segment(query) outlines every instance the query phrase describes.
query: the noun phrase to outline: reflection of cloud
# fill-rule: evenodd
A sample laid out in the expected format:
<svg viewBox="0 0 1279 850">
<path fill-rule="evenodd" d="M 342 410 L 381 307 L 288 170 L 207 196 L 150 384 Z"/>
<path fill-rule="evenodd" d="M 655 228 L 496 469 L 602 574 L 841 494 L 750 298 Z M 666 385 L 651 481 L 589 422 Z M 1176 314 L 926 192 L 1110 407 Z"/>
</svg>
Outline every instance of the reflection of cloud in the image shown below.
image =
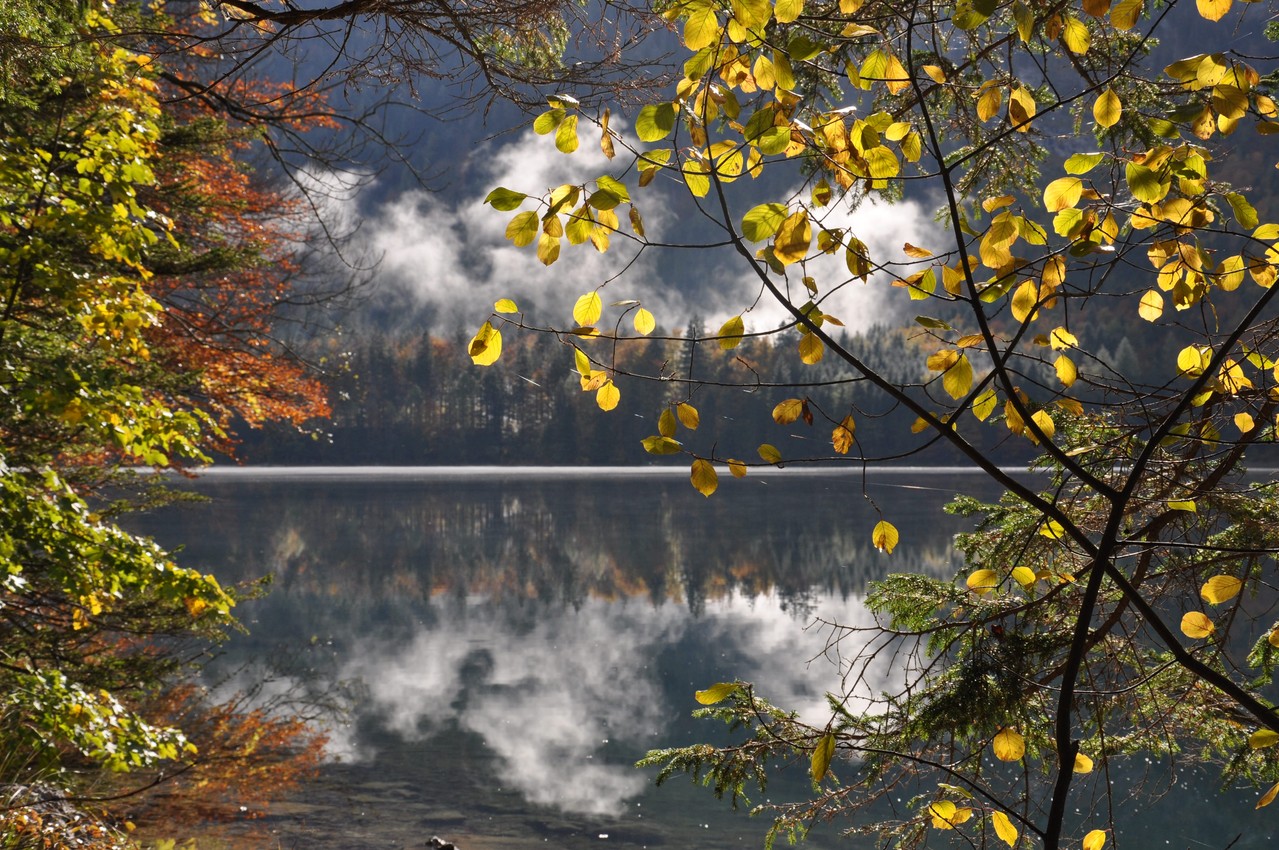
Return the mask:
<svg viewBox="0 0 1279 850">
<path fill-rule="evenodd" d="M 822 652 L 824 635 L 804 628 L 772 595 L 710 603 L 701 622 L 680 604 L 642 605 L 586 600 L 578 609 L 542 608 L 531 625 L 525 609 L 518 612 L 478 602 L 463 612 L 443 612 L 433 626 L 421 628 L 408 642 L 392 645 L 375 638 L 362 641 L 343 665 L 342 677 L 362 677 L 367 686 L 367 710 L 386 728 L 409 741 L 459 727 L 481 737 L 497 760 L 501 784 L 518 790 L 530 802 L 580 814 L 614 815 L 650 781 L 628 764 L 607 761 L 604 747 L 610 740 L 635 753 L 660 743 L 670 708 L 664 704 L 658 657 L 693 637 L 722 648 L 728 657 L 747 659 L 747 668 L 730 671 L 732 676 L 755 682 L 760 693 L 814 722 L 826 722 L 825 691 L 840 689 L 839 670 L 824 660 L 805 663 Z M 818 602 L 817 616 L 857 623 L 869 621 L 858 600 L 825 599 Z"/>
</svg>

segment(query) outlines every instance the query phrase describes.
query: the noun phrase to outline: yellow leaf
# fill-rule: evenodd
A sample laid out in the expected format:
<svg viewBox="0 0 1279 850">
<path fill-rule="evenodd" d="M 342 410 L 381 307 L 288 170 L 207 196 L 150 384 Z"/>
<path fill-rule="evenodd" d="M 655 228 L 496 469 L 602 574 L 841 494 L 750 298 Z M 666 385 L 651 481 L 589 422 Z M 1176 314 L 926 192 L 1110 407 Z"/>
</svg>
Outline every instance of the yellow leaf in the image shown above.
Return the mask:
<svg viewBox="0 0 1279 850">
<path fill-rule="evenodd" d="M 821 339 L 813 334 L 809 333 L 801 336 L 798 346 L 801 361 L 807 365 L 813 365 L 820 361 L 824 354 L 825 346 Z"/>
<path fill-rule="evenodd" d="M 997 836 L 1010 847 L 1015 847 L 1018 837 L 1018 831 L 1006 814 L 1001 811 L 994 811 L 991 815 L 991 821 Z"/>
<path fill-rule="evenodd" d="M 903 250 L 906 255 L 913 258 L 927 258 L 933 256 L 932 252 L 927 249 L 915 246 L 908 242 L 903 245 Z"/>
<path fill-rule="evenodd" d="M 1082 753 L 1077 753 L 1075 759 L 1072 772 L 1082 774 L 1090 773 L 1094 767 L 1093 759 Z"/>
<path fill-rule="evenodd" d="M 491 365 L 499 359 L 502 345 L 500 332 L 486 321 L 481 327 L 469 345 L 468 353 L 476 365 L 485 366 Z"/>
<path fill-rule="evenodd" d="M 891 523 L 881 519 L 874 527 L 872 533 L 872 543 L 877 550 L 885 554 L 891 554 L 899 541 L 899 532 Z"/>
<path fill-rule="evenodd" d="M 676 405 L 676 414 L 680 422 L 689 430 L 695 430 L 699 427 L 700 421 L 700 415 L 696 408 L 687 403 L 681 402 Z"/>
<path fill-rule="evenodd" d="M 714 9 L 709 3 L 691 13 L 685 23 L 684 30 L 684 38 L 686 47 L 691 51 L 697 51 L 718 41 L 720 37 L 721 29 L 714 13 Z"/>
<path fill-rule="evenodd" d="M 1138 313 L 1141 318 L 1149 322 L 1153 322 L 1159 319 L 1162 315 L 1164 308 L 1162 294 L 1157 290 L 1152 289 L 1143 294 L 1138 309 Z"/>
<path fill-rule="evenodd" d="M 1096 829 L 1089 832 L 1085 837 L 1083 841 L 1083 850 L 1101 850 L 1106 841 L 1106 832 L 1100 829 Z"/>
<path fill-rule="evenodd" d="M 736 478 L 742 478 L 747 475 L 748 469 L 745 463 L 739 460 L 728 458 L 727 464 L 732 475 Z"/>
<path fill-rule="evenodd" d="M 516 247 L 524 247 L 532 243 L 539 233 L 539 220 L 537 214 L 531 211 L 527 211 L 516 214 L 508 224 L 505 230 L 505 236 L 513 242 Z"/>
<path fill-rule="evenodd" d="M 945 82 L 945 75 L 944 71 L 941 67 L 934 65 L 923 65 L 922 69 L 928 77 L 936 83 L 940 84 Z"/>
<path fill-rule="evenodd" d="M 656 327 L 655 319 L 652 313 L 645 308 L 641 308 L 636 311 L 633 322 L 636 332 L 645 336 L 653 332 Z"/>
<path fill-rule="evenodd" d="M 1045 208 L 1050 212 L 1057 212 L 1061 210 L 1074 207 L 1080 199 L 1083 191 L 1083 184 L 1081 178 L 1074 176 L 1066 176 L 1054 180 L 1045 187 L 1043 197 Z"/>
<path fill-rule="evenodd" d="M 712 464 L 708 460 L 698 459 L 692 462 L 690 479 L 693 486 L 697 491 L 708 497 L 714 493 L 718 486 L 718 476 Z"/>
<path fill-rule="evenodd" d="M 1081 21 L 1067 15 L 1062 35 L 1062 39 L 1068 50 L 1078 55 L 1086 54 L 1090 45 L 1090 34 L 1086 25 Z"/>
<path fill-rule="evenodd" d="M 1198 611 L 1189 611 L 1183 617 L 1180 624 L 1181 631 L 1188 637 L 1195 640 L 1209 637 L 1215 630 L 1215 625 L 1206 615 Z"/>
<path fill-rule="evenodd" d="M 1093 117 L 1098 125 L 1105 128 L 1111 127 L 1118 123 L 1122 115 L 1122 104 L 1118 96 L 1108 87 L 1098 98 L 1093 107 Z"/>
<path fill-rule="evenodd" d="M 1037 580 L 1037 574 L 1029 568 L 1024 566 L 1017 566 L 1012 572 L 1013 579 L 1026 588 L 1033 586 Z"/>
<path fill-rule="evenodd" d="M 778 424 L 789 424 L 797 420 L 802 414 L 804 410 L 804 402 L 800 399 L 791 398 L 778 403 L 772 411 L 772 418 Z"/>
<path fill-rule="evenodd" d="M 995 571 L 991 569 L 978 569 L 971 574 L 966 581 L 967 588 L 978 595 L 985 595 L 998 587 L 999 580 Z"/>
<path fill-rule="evenodd" d="M 1011 302 L 1011 311 L 1015 320 L 1023 323 L 1029 320 L 1033 321 L 1037 316 L 1037 311 L 1039 299 L 1039 286 L 1033 281 L 1027 280 L 1022 283 L 1015 292 Z"/>
<path fill-rule="evenodd" d="M 998 114 L 1003 102 L 1001 89 L 995 86 L 987 87 L 978 97 L 977 112 L 979 120 L 984 122 L 989 120 Z"/>
<path fill-rule="evenodd" d="M 620 391 L 611 380 L 607 380 L 597 391 L 596 396 L 596 402 L 600 409 L 607 412 L 615 409 L 620 401 Z"/>
<path fill-rule="evenodd" d="M 1279 783 L 1276 783 L 1262 796 L 1255 807 L 1257 809 L 1267 806 L 1273 802 L 1279 794 Z"/>
<path fill-rule="evenodd" d="M 1050 347 L 1054 350 L 1065 350 L 1069 348 L 1078 346 L 1078 340 L 1076 336 L 1064 328 L 1058 327 L 1053 330 L 1049 336 Z"/>
<path fill-rule="evenodd" d="M 803 10 L 804 6 L 804 0 L 777 0 L 774 12 L 774 17 L 778 23 L 789 23 L 794 21 L 799 17 Z M 816 781 L 817 777 L 813 779 Z"/>
<path fill-rule="evenodd" d="M 1051 440 L 1055 433 L 1055 424 L 1049 413 L 1045 410 L 1041 409 L 1032 414 L 1032 420 L 1046 439 Z"/>
<path fill-rule="evenodd" d="M 827 732 L 821 739 L 814 748 L 811 758 L 810 771 L 811 780 L 815 783 L 820 782 L 827 772 L 835 750 L 836 742 L 834 736 Z"/>
<path fill-rule="evenodd" d="M 518 313 L 519 309 L 513 301 L 509 299 L 499 299 L 494 306 L 494 312 L 506 314 L 512 313 Z"/>
<path fill-rule="evenodd" d="M 1252 431 L 1255 426 L 1255 421 L 1252 415 L 1246 411 L 1238 413 L 1233 417 L 1233 421 L 1236 427 L 1242 434 L 1246 434 Z"/>
<path fill-rule="evenodd" d="M 940 829 L 954 829 L 953 821 L 957 812 L 957 806 L 951 801 L 942 800 L 931 803 L 929 809 L 933 827 Z"/>
<path fill-rule="evenodd" d="M 987 387 L 974 401 L 972 406 L 973 414 L 981 421 L 985 421 L 991 414 L 997 406 L 997 395 L 994 389 Z"/>
<path fill-rule="evenodd" d="M 1215 605 L 1229 600 L 1238 595 L 1242 587 L 1242 581 L 1235 577 L 1226 575 L 1219 575 L 1211 578 L 1201 587 L 1200 592 L 1201 597 L 1206 603 Z"/>
<path fill-rule="evenodd" d="M 662 437 L 671 438 L 676 434 L 677 429 L 676 418 L 673 412 L 670 408 L 664 408 L 659 416 L 658 427 L 658 432 Z"/>
<path fill-rule="evenodd" d="M 840 454 L 847 454 L 854 442 L 855 424 L 851 414 L 844 418 L 842 422 L 833 429 L 832 436 L 832 444 L 835 451 Z"/>
<path fill-rule="evenodd" d="M 943 388 L 952 398 L 958 400 L 964 397 L 971 389 L 973 378 L 973 372 L 972 367 L 966 356 L 961 354 L 953 365 L 945 371 L 942 377 Z"/>
<path fill-rule="evenodd" d="M 555 136 L 555 144 L 557 149 L 563 153 L 568 154 L 573 153 L 579 146 L 577 130 L 578 118 L 577 114 L 566 116 L 556 129 Z"/>
<path fill-rule="evenodd" d="M 907 71 L 895 55 L 889 53 L 887 66 L 884 72 L 884 78 L 886 86 L 890 94 L 899 94 L 910 87 L 910 79 Z"/>
<path fill-rule="evenodd" d="M 602 300 L 597 292 L 592 292 L 581 296 L 576 302 L 573 311 L 573 318 L 580 326 L 587 327 L 593 326 L 601 318 L 603 305 Z"/>
<path fill-rule="evenodd" d="M 1078 377 L 1078 371 L 1073 361 L 1063 353 L 1056 360 L 1054 364 L 1057 375 L 1063 386 L 1067 388 L 1071 387 Z"/>
<path fill-rule="evenodd" d="M 1030 123 L 1036 114 L 1037 108 L 1032 93 L 1024 86 L 1016 89 L 1010 95 L 1008 107 L 1009 121 L 1018 132 L 1028 132 L 1030 128 Z"/>
<path fill-rule="evenodd" d="M 1251 749 L 1260 749 L 1273 746 L 1279 742 L 1279 733 L 1269 729 L 1260 729 L 1253 733 L 1249 738 L 1248 742 Z"/>
<path fill-rule="evenodd" d="M 697 702 L 703 705 L 713 705 L 722 701 L 738 689 L 738 683 L 717 683 L 704 690 L 695 691 L 695 698 Z"/>
<path fill-rule="evenodd" d="M 992 742 L 995 756 L 1002 761 L 1018 761 L 1024 756 L 1025 750 L 1024 738 L 1014 729 L 1006 727 L 997 734 Z"/>
<path fill-rule="evenodd" d="M 772 444 L 764 443 L 758 447 L 757 452 L 760 458 L 768 463 L 781 464 L 782 457 L 779 451 Z"/>
<path fill-rule="evenodd" d="M 781 264 L 786 265 L 798 262 L 807 256 L 812 236 L 811 226 L 806 210 L 800 210 L 787 217 L 779 227 L 773 246 L 774 255 Z"/>
<path fill-rule="evenodd" d="M 1275 627 L 1268 633 L 1267 639 L 1270 645 L 1279 648 L 1279 627 Z"/>
<path fill-rule="evenodd" d="M 735 348 L 741 343 L 744 332 L 744 323 L 741 315 L 728 319 L 720 329 L 717 335 L 719 339 L 719 345 L 722 350 L 730 350 Z"/>
<path fill-rule="evenodd" d="M 1197 0 L 1197 8 L 1202 17 L 1210 21 L 1218 21 L 1225 16 L 1233 4 L 1233 0 Z"/>
<path fill-rule="evenodd" d="M 552 265 L 558 258 L 560 253 L 561 243 L 560 238 L 544 232 L 539 235 L 536 253 L 538 259 L 545 265 Z"/>
</svg>

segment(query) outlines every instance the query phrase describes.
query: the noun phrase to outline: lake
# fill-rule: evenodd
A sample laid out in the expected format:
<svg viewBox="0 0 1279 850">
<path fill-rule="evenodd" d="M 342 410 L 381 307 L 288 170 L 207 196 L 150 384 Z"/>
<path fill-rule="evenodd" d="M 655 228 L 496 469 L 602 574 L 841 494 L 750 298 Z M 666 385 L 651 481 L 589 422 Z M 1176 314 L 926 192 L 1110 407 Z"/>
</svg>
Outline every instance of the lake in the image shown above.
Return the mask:
<svg viewBox="0 0 1279 850">
<path fill-rule="evenodd" d="M 192 485 L 208 502 L 170 507 L 142 523 L 164 544 L 185 546 L 179 561 L 232 582 L 272 575 L 270 593 L 238 609 L 249 633 L 234 636 L 207 675 L 223 690 L 268 678 L 270 691 L 346 695 L 347 712 L 328 718 L 329 758 L 318 779 L 244 828 L 218 831 L 243 847 L 380 848 L 421 847 L 435 834 L 465 849 L 627 847 L 762 848 L 769 820 L 749 817 L 680 776 L 655 789 L 652 773 L 632 766 L 650 748 L 724 739 L 719 727 L 690 719 L 696 689 L 742 678 L 775 703 L 824 719 L 824 693 L 842 688 L 824 622 L 869 623 L 861 601 L 867 585 L 890 570 L 952 576 L 959 567 L 951 540 L 967 523 L 940 511 L 956 492 L 996 498 L 986 479 L 949 470 L 877 470 L 869 474 L 792 469 L 725 481 L 709 500 L 690 487 L 686 470 L 388 469 L 214 470 Z M 1222 807 L 1200 791 L 1149 808 L 1151 821 L 1202 802 L 1210 833 L 1252 807 Z M 877 508 L 902 531 L 902 543 L 890 557 L 876 552 L 869 542 Z M 808 788 L 802 765 L 753 804 L 802 795 Z M 814 848 L 851 846 L 835 826 L 815 829 L 807 843 Z M 896 673 L 876 670 L 886 684 Z"/>
</svg>

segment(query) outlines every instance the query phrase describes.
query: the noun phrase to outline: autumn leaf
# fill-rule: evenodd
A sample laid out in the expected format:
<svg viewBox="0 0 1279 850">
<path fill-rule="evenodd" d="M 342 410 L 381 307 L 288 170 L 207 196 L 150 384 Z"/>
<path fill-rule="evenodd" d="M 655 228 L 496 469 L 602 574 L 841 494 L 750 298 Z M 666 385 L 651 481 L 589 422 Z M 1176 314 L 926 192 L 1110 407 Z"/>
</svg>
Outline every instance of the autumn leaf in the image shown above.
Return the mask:
<svg viewBox="0 0 1279 850">
<path fill-rule="evenodd" d="M 690 430 L 695 430 L 699 427 L 700 421 L 700 415 L 696 408 L 690 404 L 683 402 L 679 402 L 676 406 L 675 412 L 681 424 Z"/>
<path fill-rule="evenodd" d="M 872 543 L 877 550 L 884 554 L 891 554 L 899 541 L 899 533 L 895 526 L 884 520 L 879 520 L 872 530 Z"/>
<path fill-rule="evenodd" d="M 1181 632 L 1191 639 L 1202 639 L 1211 635 L 1215 630 L 1215 625 L 1206 615 L 1198 611 L 1191 611 L 1184 614 L 1180 624 Z"/>
<path fill-rule="evenodd" d="M 1094 767 L 1093 759 L 1082 753 L 1077 753 L 1074 761 L 1073 770 L 1074 773 L 1085 774 L 1090 773 Z"/>
<path fill-rule="evenodd" d="M 1232 576 L 1224 575 L 1219 575 L 1211 578 L 1201 587 L 1200 592 L 1201 597 L 1206 603 L 1214 605 L 1227 601 L 1237 595 L 1242 587 L 1242 581 Z"/>
<path fill-rule="evenodd" d="M 827 772 L 836 747 L 835 737 L 829 733 L 825 733 L 814 748 L 811 758 L 810 767 L 810 776 L 814 783 L 820 782 Z"/>
<path fill-rule="evenodd" d="M 731 683 L 717 683 L 704 690 L 695 691 L 695 698 L 697 702 L 703 705 L 713 705 L 719 703 L 738 690 L 739 686 L 736 682 Z"/>
<path fill-rule="evenodd" d="M 603 304 L 598 292 L 590 292 L 579 297 L 573 309 L 573 318 L 580 326 L 587 327 L 593 326 L 598 322 L 602 315 Z"/>
<path fill-rule="evenodd" d="M 499 359 L 502 348 L 502 343 L 500 331 L 493 327 L 490 322 L 485 322 L 473 338 L 468 348 L 468 353 L 476 365 L 485 366 L 491 365 Z"/>
<path fill-rule="evenodd" d="M 1015 847 L 1019 835 L 1018 831 L 1006 814 L 1001 811 L 994 811 L 991 815 L 991 822 L 997 836 L 1010 847 Z"/>
<path fill-rule="evenodd" d="M 984 595 L 997 588 L 999 584 L 998 574 L 993 570 L 984 568 L 972 572 L 966 581 L 966 585 L 970 590 L 979 595 Z"/>
<path fill-rule="evenodd" d="M 714 493 L 718 486 L 718 476 L 711 462 L 700 458 L 693 461 L 691 468 L 690 480 L 694 488 L 703 495 L 708 497 Z"/>
<path fill-rule="evenodd" d="M 607 380 L 603 385 L 599 387 L 596 393 L 596 401 L 598 406 L 601 410 L 606 412 L 615 409 L 618 405 L 620 401 L 620 391 L 611 380 Z"/>
<path fill-rule="evenodd" d="M 1008 762 L 1020 760 L 1025 754 L 1025 744 L 1023 736 L 1015 730 L 1009 727 L 1004 727 L 994 738 L 992 743 L 995 756 L 1000 760 Z"/>
<path fill-rule="evenodd" d="M 804 411 L 805 403 L 802 399 L 791 398 L 778 403 L 774 408 L 772 412 L 772 418 L 778 424 L 790 424 L 800 418 Z"/>
<path fill-rule="evenodd" d="M 652 313 L 645 308 L 641 308 L 636 311 L 633 321 L 633 325 L 637 333 L 646 336 L 652 333 L 656 327 L 655 319 Z"/>
<path fill-rule="evenodd" d="M 1106 830 L 1094 829 L 1087 834 L 1083 840 L 1082 846 L 1083 850 L 1101 850 L 1106 841 Z"/>
</svg>

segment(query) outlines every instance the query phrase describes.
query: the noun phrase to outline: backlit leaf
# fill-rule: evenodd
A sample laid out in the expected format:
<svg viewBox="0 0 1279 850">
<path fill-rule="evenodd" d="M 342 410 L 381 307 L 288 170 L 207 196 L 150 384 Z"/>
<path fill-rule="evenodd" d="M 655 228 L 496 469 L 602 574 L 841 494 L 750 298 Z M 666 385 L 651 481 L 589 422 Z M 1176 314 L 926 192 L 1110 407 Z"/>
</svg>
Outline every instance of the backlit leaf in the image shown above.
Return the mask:
<svg viewBox="0 0 1279 850">
<path fill-rule="evenodd" d="M 738 683 L 717 683 L 704 690 L 695 691 L 695 698 L 697 702 L 703 705 L 713 705 L 722 701 L 739 688 Z"/>
<path fill-rule="evenodd" d="M 806 210 L 799 210 L 786 218 L 779 227 L 773 246 L 774 255 L 778 261 L 784 265 L 792 264 L 804 259 L 808 253 L 812 237 L 811 225 Z"/>
<path fill-rule="evenodd" d="M 1153 322 L 1157 320 L 1162 316 L 1164 308 L 1163 295 L 1157 290 L 1152 289 L 1143 294 L 1139 304 L 1138 311 L 1139 316 L 1146 321 Z"/>
<path fill-rule="evenodd" d="M 872 530 L 872 544 L 879 552 L 890 555 L 899 542 L 899 533 L 895 526 L 884 520 L 879 520 Z"/>
<path fill-rule="evenodd" d="M 527 198 L 526 194 L 499 187 L 492 190 L 483 201 L 492 205 L 496 210 L 503 211 L 515 210 Z"/>
<path fill-rule="evenodd" d="M 673 438 L 677 430 L 677 420 L 673 411 L 669 408 L 664 408 L 659 415 L 658 426 L 659 434 L 664 437 Z"/>
<path fill-rule="evenodd" d="M 740 315 L 731 318 L 725 322 L 717 334 L 721 350 L 731 350 L 735 348 L 741 343 L 744 332 L 744 321 Z"/>
<path fill-rule="evenodd" d="M 651 436 L 643 439 L 642 444 L 646 452 L 656 455 L 666 455 L 678 453 L 682 451 L 682 444 L 672 438 L 663 436 Z"/>
<path fill-rule="evenodd" d="M 1122 116 L 1122 104 L 1118 96 L 1108 86 L 1093 105 L 1093 118 L 1100 127 L 1108 128 L 1116 125 Z"/>
<path fill-rule="evenodd" d="M 1036 114 L 1037 108 L 1033 95 L 1025 86 L 1016 88 L 1009 96 L 1008 113 L 1010 122 L 1018 132 L 1028 132 L 1030 123 Z"/>
<path fill-rule="evenodd" d="M 727 464 L 732 475 L 736 478 L 744 478 L 748 473 L 748 467 L 744 462 L 729 457 Z"/>
<path fill-rule="evenodd" d="M 1050 212 L 1055 212 L 1075 206 L 1082 196 L 1083 185 L 1080 177 L 1068 176 L 1054 180 L 1045 187 L 1043 194 L 1043 201 L 1046 209 Z"/>
<path fill-rule="evenodd" d="M 982 568 L 974 571 L 965 582 L 968 589 L 979 595 L 985 595 L 998 587 L 999 581 L 998 575 L 994 570 Z"/>
<path fill-rule="evenodd" d="M 1225 575 L 1212 576 L 1201 588 L 1200 593 L 1201 597 L 1206 603 L 1214 605 L 1227 601 L 1238 595 L 1243 585 L 1242 581 L 1233 576 Z"/>
<path fill-rule="evenodd" d="M 718 476 L 711 462 L 700 458 L 692 461 L 690 479 L 694 488 L 703 495 L 708 497 L 714 493 L 718 486 Z"/>
<path fill-rule="evenodd" d="M 1181 631 L 1188 637 L 1195 640 L 1209 637 L 1215 630 L 1215 626 L 1209 617 L 1198 611 L 1191 611 L 1184 614 L 1180 624 Z"/>
<path fill-rule="evenodd" d="M 674 129 L 677 114 L 675 106 L 670 103 L 645 105 L 639 112 L 636 118 L 635 129 L 638 138 L 643 142 L 650 143 L 659 141 L 666 138 Z"/>
<path fill-rule="evenodd" d="M 759 457 L 767 463 L 780 464 L 782 460 L 782 456 L 775 446 L 765 443 L 759 446 L 757 450 Z"/>
<path fill-rule="evenodd" d="M 801 362 L 807 365 L 813 365 L 820 361 L 824 355 L 825 347 L 821 339 L 812 333 L 801 336 L 798 345 Z"/>
<path fill-rule="evenodd" d="M 637 333 L 646 336 L 654 331 L 656 327 L 656 323 L 653 314 L 648 310 L 644 308 L 639 308 L 636 312 L 633 321 L 634 327 Z"/>
<path fill-rule="evenodd" d="M 1106 830 L 1096 829 L 1089 832 L 1085 837 L 1082 844 L 1083 850 L 1101 850 L 1106 841 Z"/>
<path fill-rule="evenodd" d="M 519 310 L 514 301 L 510 299 L 499 299 L 494 306 L 494 311 L 503 314 L 509 314 L 518 313 Z"/>
<path fill-rule="evenodd" d="M 555 136 L 555 144 L 557 149 L 563 153 L 570 154 L 577 150 L 579 143 L 577 130 L 578 116 L 574 114 L 564 118 L 556 129 Z"/>
<path fill-rule="evenodd" d="M 1094 762 L 1092 758 L 1082 753 L 1076 753 L 1073 769 L 1073 773 L 1085 774 L 1090 773 L 1094 767 Z"/>
<path fill-rule="evenodd" d="M 953 819 L 956 817 L 957 807 L 952 801 L 943 800 L 930 803 L 929 810 L 933 827 L 940 829 L 954 829 Z"/>
<path fill-rule="evenodd" d="M 1276 783 L 1261 797 L 1255 807 L 1256 810 L 1269 805 L 1279 796 L 1279 783 Z"/>
<path fill-rule="evenodd" d="M 1250 736 L 1248 741 L 1250 748 L 1255 749 L 1267 748 L 1279 744 L 1279 733 L 1269 729 L 1259 729 Z"/>
<path fill-rule="evenodd" d="M 998 399 L 997 394 L 993 388 L 987 387 L 973 402 L 972 409 L 975 416 L 981 421 L 985 421 L 997 407 Z"/>
<path fill-rule="evenodd" d="M 679 402 L 676 406 L 675 412 L 681 424 L 690 430 L 696 430 L 700 424 L 700 416 L 698 411 L 690 404 L 683 402 Z"/>
<path fill-rule="evenodd" d="M 1006 814 L 1001 811 L 994 811 L 991 815 L 991 821 L 996 835 L 1010 847 L 1015 847 L 1019 835 L 1018 831 Z"/>
<path fill-rule="evenodd" d="M 966 356 L 961 354 L 956 362 L 946 370 L 942 377 L 943 389 L 954 399 L 958 400 L 964 397 L 971 389 L 973 378 L 973 372 L 972 367 Z"/>
<path fill-rule="evenodd" d="M 611 380 L 607 380 L 596 392 L 596 402 L 600 409 L 607 412 L 616 408 L 620 401 L 620 391 Z"/>
<path fill-rule="evenodd" d="M 850 413 L 834 429 L 832 433 L 832 447 L 838 454 L 847 454 L 854 442 L 855 426 L 854 421 Z"/>
<path fill-rule="evenodd" d="M 1022 283 L 1014 293 L 1011 303 L 1011 311 L 1015 320 L 1023 323 L 1029 320 L 1033 320 L 1037 317 L 1039 297 L 1039 286 L 1033 281 L 1026 280 Z"/>
<path fill-rule="evenodd" d="M 1192 500 L 1175 500 L 1167 502 L 1167 507 L 1171 510 L 1187 511 L 1193 513 L 1197 512 L 1197 508 L 1196 503 Z"/>
<path fill-rule="evenodd" d="M 508 224 L 505 230 L 505 236 L 513 242 L 516 247 L 524 247 L 532 243 L 539 233 L 540 221 L 536 213 L 532 211 L 526 211 L 516 215 Z"/>
<path fill-rule="evenodd" d="M 786 219 L 787 215 L 787 206 L 777 203 L 765 203 L 757 206 L 748 211 L 742 218 L 742 235 L 748 240 L 754 242 L 762 241 L 774 235 Z"/>
<path fill-rule="evenodd" d="M 1199 12 L 1202 17 L 1210 21 L 1218 21 L 1225 16 L 1233 4 L 1233 0 L 1197 0 L 1197 7 Z"/>
<path fill-rule="evenodd" d="M 1010 727 L 1006 727 L 995 736 L 992 743 L 994 753 L 997 759 L 1008 762 L 1020 760 L 1025 754 L 1025 742 L 1022 735 Z"/>
<path fill-rule="evenodd" d="M 1105 154 L 1098 152 L 1091 153 L 1077 153 L 1072 155 L 1065 161 L 1063 168 L 1068 174 L 1077 175 L 1086 174 L 1104 159 Z"/>
<path fill-rule="evenodd" d="M 836 740 L 832 734 L 828 733 L 822 737 L 814 748 L 811 758 L 810 769 L 810 776 L 814 783 L 820 782 L 827 772 L 835 750 Z"/>
<path fill-rule="evenodd" d="M 795 398 L 791 398 L 778 403 L 774 408 L 772 412 L 772 417 L 775 422 L 779 424 L 789 424 L 799 419 L 803 412 L 805 401 Z"/>
<path fill-rule="evenodd" d="M 485 366 L 493 365 L 499 358 L 501 353 L 502 345 L 500 332 L 486 320 L 472 340 L 468 348 L 468 353 L 476 365 Z"/>
<path fill-rule="evenodd" d="M 601 319 L 603 306 L 602 300 L 597 292 L 591 292 L 581 296 L 576 302 L 573 311 L 573 318 L 580 326 L 587 327 L 595 325 Z"/>
<path fill-rule="evenodd" d="M 1082 21 L 1067 15 L 1062 34 L 1062 39 L 1069 51 L 1078 55 L 1086 54 L 1090 46 L 1091 37 L 1087 27 Z"/>
</svg>

